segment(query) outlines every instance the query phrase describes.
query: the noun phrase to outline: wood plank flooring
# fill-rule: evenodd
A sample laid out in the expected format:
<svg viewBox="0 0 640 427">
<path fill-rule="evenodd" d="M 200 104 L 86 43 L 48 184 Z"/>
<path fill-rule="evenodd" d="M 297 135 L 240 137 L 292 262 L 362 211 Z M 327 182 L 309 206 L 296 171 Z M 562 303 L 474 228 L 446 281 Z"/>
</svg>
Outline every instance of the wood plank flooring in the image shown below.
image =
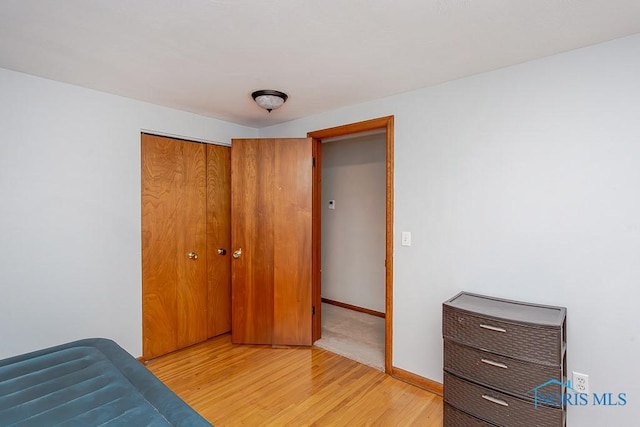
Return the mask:
<svg viewBox="0 0 640 427">
<path fill-rule="evenodd" d="M 229 335 L 223 335 L 192 347 L 149 361 L 147 367 L 177 394 L 208 420 L 217 426 L 442 426 L 442 399 L 438 396 L 393 378 L 381 372 L 319 348 L 275 348 L 251 345 L 239 346 L 231 344 Z"/>
</svg>

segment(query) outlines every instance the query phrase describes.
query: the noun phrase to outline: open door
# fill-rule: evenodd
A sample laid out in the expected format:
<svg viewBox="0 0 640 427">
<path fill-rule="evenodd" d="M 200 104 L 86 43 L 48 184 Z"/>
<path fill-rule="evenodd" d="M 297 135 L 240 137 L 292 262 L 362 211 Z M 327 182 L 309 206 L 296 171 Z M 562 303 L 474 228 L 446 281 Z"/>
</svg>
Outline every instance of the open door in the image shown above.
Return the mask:
<svg viewBox="0 0 640 427">
<path fill-rule="evenodd" d="M 233 139 L 231 152 L 232 238 L 232 339 L 233 343 L 285 345 L 312 345 L 312 244 L 313 158 L 312 139 Z"/>
</svg>

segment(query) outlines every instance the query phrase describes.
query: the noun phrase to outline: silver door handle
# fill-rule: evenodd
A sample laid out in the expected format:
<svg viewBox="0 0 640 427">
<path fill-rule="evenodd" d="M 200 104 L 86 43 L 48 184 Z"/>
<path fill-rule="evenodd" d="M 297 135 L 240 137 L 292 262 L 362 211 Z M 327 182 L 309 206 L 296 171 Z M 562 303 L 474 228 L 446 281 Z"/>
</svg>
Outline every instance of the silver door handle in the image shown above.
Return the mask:
<svg viewBox="0 0 640 427">
<path fill-rule="evenodd" d="M 239 249 L 233 252 L 233 258 L 236 259 L 240 258 L 242 254 L 242 250 L 240 247 Z"/>
<path fill-rule="evenodd" d="M 192 260 L 197 260 L 198 258 L 198 254 L 195 252 L 189 252 L 187 255 L 188 258 Z"/>
</svg>

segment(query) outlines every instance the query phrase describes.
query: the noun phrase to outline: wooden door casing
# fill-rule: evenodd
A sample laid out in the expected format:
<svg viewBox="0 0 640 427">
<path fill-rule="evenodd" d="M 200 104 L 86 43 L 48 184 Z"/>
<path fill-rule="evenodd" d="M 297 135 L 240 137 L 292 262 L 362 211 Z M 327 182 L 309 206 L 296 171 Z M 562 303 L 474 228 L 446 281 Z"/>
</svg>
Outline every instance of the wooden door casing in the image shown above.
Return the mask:
<svg viewBox="0 0 640 427">
<path fill-rule="evenodd" d="M 321 153 L 320 144 L 322 140 L 384 129 L 386 138 L 386 227 L 385 289 L 386 298 L 385 309 L 385 372 L 400 377 L 411 383 L 415 383 L 415 379 L 407 376 L 405 371 L 393 367 L 392 359 L 393 327 L 393 280 L 394 202 L 394 116 L 387 116 L 378 118 L 325 129 L 308 132 L 307 136 L 313 139 L 316 146 L 317 164 L 320 165 L 321 159 Z M 319 252 L 320 232 L 320 212 L 319 208 L 321 187 L 321 173 L 316 172 L 314 179 L 314 189 L 316 196 L 316 207 L 314 211 L 317 223 L 314 227 L 314 246 Z M 314 303 L 321 300 L 321 288 L 320 253 L 316 251 L 314 270 L 313 297 Z M 314 340 L 320 337 L 321 325 L 321 317 L 317 310 L 317 315 L 313 317 Z"/>
<path fill-rule="evenodd" d="M 232 250 L 242 249 L 241 257 L 232 260 L 232 339 L 233 343 L 288 345 L 311 345 L 311 316 L 312 228 L 311 224 L 312 204 L 312 148 L 311 139 L 233 139 L 231 152 L 232 164 Z"/>
<path fill-rule="evenodd" d="M 143 326 L 143 358 L 149 359 L 207 339 L 206 234 L 206 152 L 203 145 L 143 133 L 141 142 L 142 156 L 142 280 Z M 198 253 L 198 259 L 191 259 L 187 256 L 192 252 Z"/>
</svg>

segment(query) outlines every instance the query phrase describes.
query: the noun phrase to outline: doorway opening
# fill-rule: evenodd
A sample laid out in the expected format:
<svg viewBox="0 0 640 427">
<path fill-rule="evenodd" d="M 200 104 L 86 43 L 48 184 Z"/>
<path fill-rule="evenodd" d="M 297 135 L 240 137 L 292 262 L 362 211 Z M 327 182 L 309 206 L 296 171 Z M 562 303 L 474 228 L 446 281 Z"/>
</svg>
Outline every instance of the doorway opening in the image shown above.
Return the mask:
<svg viewBox="0 0 640 427">
<path fill-rule="evenodd" d="M 381 204 L 384 211 L 384 236 L 380 238 L 384 243 L 384 253 L 380 255 L 383 266 L 383 288 L 380 292 L 382 301 L 378 302 L 364 299 L 364 304 L 350 304 L 328 299 L 339 304 L 332 304 L 332 313 L 336 305 L 365 312 L 370 311 L 365 316 L 372 315 L 376 316 L 384 315 L 384 372 L 391 374 L 392 368 L 392 324 L 393 294 L 392 290 L 393 264 L 393 115 L 380 118 L 317 131 L 309 132 L 307 136 L 313 139 L 316 164 L 314 171 L 314 219 L 313 236 L 314 246 L 313 259 L 314 263 L 313 268 L 314 273 L 313 282 L 313 304 L 316 309 L 316 314 L 313 320 L 313 341 L 320 339 L 322 332 L 322 301 L 323 297 L 321 272 L 322 210 L 330 205 L 328 201 L 323 201 L 322 193 L 323 189 L 322 166 L 323 162 L 322 143 L 329 141 L 339 144 L 341 139 L 350 140 L 354 138 L 367 138 L 377 135 L 383 139 L 384 175 L 384 196 Z M 374 308 L 367 307 L 363 310 L 357 310 L 361 305 L 368 305 Z M 338 199 L 331 204 L 337 210 Z M 384 312 L 378 311 L 377 307 L 383 307 Z M 349 258 L 350 254 L 345 254 L 345 258 Z M 359 315 L 365 313 L 355 313 Z"/>
</svg>

